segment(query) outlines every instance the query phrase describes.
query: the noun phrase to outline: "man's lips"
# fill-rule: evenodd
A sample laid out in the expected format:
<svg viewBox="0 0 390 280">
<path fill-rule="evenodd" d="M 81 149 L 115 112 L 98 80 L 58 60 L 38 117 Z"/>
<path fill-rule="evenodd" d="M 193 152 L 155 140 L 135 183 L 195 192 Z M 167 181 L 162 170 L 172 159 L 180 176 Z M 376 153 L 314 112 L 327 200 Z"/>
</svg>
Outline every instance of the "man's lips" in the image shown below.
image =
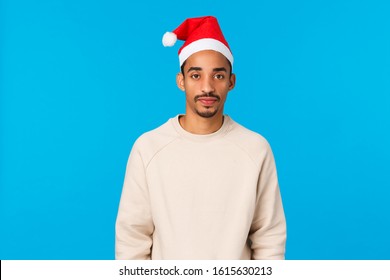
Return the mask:
<svg viewBox="0 0 390 280">
<path fill-rule="evenodd" d="M 206 106 L 210 106 L 217 102 L 218 100 L 218 98 L 212 97 L 200 97 L 197 99 L 200 103 L 201 102 L 202 105 Z"/>
</svg>

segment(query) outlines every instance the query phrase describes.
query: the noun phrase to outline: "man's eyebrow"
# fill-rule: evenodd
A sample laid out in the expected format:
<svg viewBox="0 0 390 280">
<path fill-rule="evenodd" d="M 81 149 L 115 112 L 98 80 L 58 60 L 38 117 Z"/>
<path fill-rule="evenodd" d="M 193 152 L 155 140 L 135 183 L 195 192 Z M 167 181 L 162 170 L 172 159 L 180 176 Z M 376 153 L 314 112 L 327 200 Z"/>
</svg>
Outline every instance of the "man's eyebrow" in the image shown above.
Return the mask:
<svg viewBox="0 0 390 280">
<path fill-rule="evenodd" d="M 190 67 L 187 72 L 187 73 L 191 71 L 200 71 L 203 69 L 200 67 Z"/>
<path fill-rule="evenodd" d="M 224 67 L 216 67 L 218 68 L 214 68 L 213 71 L 214 72 L 219 72 L 224 71 L 222 72 L 227 72 L 227 69 Z M 200 67 L 190 67 L 187 72 L 187 73 L 191 71 L 200 71 L 204 70 Z"/>
</svg>

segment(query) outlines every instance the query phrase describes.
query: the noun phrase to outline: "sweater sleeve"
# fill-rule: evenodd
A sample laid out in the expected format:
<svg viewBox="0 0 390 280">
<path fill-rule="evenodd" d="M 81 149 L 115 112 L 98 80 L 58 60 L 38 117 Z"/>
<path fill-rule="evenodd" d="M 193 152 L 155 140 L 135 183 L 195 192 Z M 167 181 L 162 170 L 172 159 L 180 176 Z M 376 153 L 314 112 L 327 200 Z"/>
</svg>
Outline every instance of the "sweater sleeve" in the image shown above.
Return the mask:
<svg viewBox="0 0 390 280">
<path fill-rule="evenodd" d="M 286 236 L 286 223 L 278 182 L 275 163 L 271 148 L 267 143 L 267 148 L 264 160 L 261 167 L 258 181 L 255 213 L 252 223 L 249 236 L 252 252 L 252 259 L 284 259 Z"/>
<path fill-rule="evenodd" d="M 146 260 L 151 258 L 152 236 L 154 229 L 151 213 L 150 206 L 149 194 L 146 181 L 145 170 L 141 155 L 135 144 L 130 155 L 127 165 L 125 178 L 116 221 L 116 250 L 115 255 L 116 259 Z"/>
</svg>

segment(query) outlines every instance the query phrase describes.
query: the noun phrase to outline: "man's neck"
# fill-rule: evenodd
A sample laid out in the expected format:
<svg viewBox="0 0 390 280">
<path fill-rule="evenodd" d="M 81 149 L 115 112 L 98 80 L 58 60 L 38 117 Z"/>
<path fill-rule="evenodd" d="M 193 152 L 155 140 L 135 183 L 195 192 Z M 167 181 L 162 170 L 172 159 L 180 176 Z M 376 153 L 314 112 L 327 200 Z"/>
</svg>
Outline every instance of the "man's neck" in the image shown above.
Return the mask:
<svg viewBox="0 0 390 280">
<path fill-rule="evenodd" d="M 186 114 L 187 115 L 183 115 L 179 118 L 179 122 L 183 129 L 190 133 L 204 135 L 213 133 L 220 129 L 223 123 L 224 118 L 222 114 L 218 114 L 210 118 L 206 118 L 199 116 L 194 116 Z"/>
</svg>

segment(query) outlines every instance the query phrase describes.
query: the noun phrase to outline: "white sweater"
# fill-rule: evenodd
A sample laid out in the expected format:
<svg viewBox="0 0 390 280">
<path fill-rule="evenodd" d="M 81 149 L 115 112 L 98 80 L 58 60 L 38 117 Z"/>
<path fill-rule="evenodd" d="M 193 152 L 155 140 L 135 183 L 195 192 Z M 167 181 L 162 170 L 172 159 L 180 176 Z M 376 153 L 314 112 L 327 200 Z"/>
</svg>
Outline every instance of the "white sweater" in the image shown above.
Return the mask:
<svg viewBox="0 0 390 280">
<path fill-rule="evenodd" d="M 269 144 L 262 136 L 247 129 L 225 116 L 223 125 L 217 132 L 206 135 L 191 134 L 181 127 L 177 116 L 158 128 L 146 133 L 137 139 L 130 154 L 116 223 L 116 259 L 283 259 L 285 251 L 286 226 L 273 155 Z"/>
</svg>

